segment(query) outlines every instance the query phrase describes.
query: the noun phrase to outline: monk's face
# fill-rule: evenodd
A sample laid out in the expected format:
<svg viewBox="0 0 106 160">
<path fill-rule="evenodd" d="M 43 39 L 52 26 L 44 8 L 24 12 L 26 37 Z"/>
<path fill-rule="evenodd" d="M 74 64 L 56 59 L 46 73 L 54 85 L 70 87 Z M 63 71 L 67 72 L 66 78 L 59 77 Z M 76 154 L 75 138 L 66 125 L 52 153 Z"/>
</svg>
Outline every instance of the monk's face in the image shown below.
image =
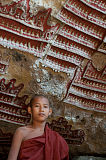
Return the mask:
<svg viewBox="0 0 106 160">
<path fill-rule="evenodd" d="M 48 117 L 52 112 L 52 111 L 49 107 L 49 102 L 47 98 L 43 97 L 36 97 L 33 101 L 31 110 L 32 118 L 33 121 L 37 121 L 42 122 L 46 121 L 46 120 Z"/>
</svg>

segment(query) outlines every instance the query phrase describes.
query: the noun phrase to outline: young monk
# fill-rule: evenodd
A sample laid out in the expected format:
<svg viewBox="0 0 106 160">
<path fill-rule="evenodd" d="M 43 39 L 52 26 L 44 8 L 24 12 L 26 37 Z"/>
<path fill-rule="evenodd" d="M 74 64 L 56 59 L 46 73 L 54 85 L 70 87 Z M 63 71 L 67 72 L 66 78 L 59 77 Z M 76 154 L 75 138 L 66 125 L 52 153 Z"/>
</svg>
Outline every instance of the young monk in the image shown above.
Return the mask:
<svg viewBox="0 0 106 160">
<path fill-rule="evenodd" d="M 32 123 L 28 125 L 21 127 L 18 128 L 15 133 L 13 139 L 11 147 L 8 158 L 8 160 L 69 160 L 69 155 L 68 157 L 69 151 L 68 146 L 66 142 L 57 132 L 53 131 L 46 125 L 46 121 L 49 115 L 51 115 L 52 111 L 52 110 L 49 106 L 49 102 L 48 98 L 42 95 L 35 95 L 31 100 L 28 108 L 28 112 L 31 114 L 32 119 Z"/>
</svg>

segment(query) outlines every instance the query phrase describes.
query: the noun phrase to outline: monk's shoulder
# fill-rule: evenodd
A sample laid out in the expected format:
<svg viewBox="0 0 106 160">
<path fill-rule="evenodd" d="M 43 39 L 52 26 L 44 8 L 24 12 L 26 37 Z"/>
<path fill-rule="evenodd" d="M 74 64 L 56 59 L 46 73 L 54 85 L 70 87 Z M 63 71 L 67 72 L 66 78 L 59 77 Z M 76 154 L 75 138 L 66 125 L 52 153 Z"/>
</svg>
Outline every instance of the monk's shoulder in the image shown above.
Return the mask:
<svg viewBox="0 0 106 160">
<path fill-rule="evenodd" d="M 53 146 L 57 146 L 58 149 L 61 154 L 62 157 L 66 157 L 67 156 L 68 158 L 69 151 L 69 147 L 66 141 L 59 133 L 55 131 L 50 129 L 49 132 L 50 135 L 49 135 L 51 139 Z M 66 158 L 61 158 L 64 159 Z"/>
<path fill-rule="evenodd" d="M 65 152 L 63 151 L 68 152 L 69 152 L 69 147 L 66 141 L 58 132 L 54 131 L 54 133 L 56 136 L 56 138 L 62 151 Z"/>
<path fill-rule="evenodd" d="M 50 129 L 52 133 L 56 138 L 57 139 L 58 138 L 64 140 L 64 138 L 57 132 L 51 129 Z"/>
<path fill-rule="evenodd" d="M 26 131 L 26 126 L 21 126 L 23 127 L 20 127 L 16 129 L 16 133 L 23 135 L 24 135 L 24 134 Z"/>
<path fill-rule="evenodd" d="M 57 132 L 53 130 L 51 130 L 52 133 L 55 138 L 55 140 L 59 141 L 59 143 L 64 144 L 62 145 L 68 146 L 68 145 L 65 139 Z"/>
</svg>

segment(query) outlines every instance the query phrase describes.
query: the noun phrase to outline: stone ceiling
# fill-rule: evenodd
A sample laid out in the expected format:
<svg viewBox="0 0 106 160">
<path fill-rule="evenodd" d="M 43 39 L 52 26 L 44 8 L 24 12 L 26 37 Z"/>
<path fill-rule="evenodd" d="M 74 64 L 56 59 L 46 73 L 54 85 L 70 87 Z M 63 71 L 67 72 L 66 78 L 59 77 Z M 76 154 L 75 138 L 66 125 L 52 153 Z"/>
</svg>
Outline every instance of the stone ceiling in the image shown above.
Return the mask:
<svg viewBox="0 0 106 160">
<path fill-rule="evenodd" d="M 62 119 L 53 120 L 50 125 L 61 132 L 61 127 L 65 127 L 66 131 L 70 131 L 68 140 L 69 144 L 75 143 L 80 145 L 84 140 L 84 134 L 87 134 L 86 143 L 86 148 L 83 144 L 83 151 L 86 150 L 85 153 L 90 152 L 106 153 L 104 144 L 105 140 L 104 131 L 105 133 L 105 122 L 103 122 L 104 116 L 106 112 L 106 14 L 106 0 L 37 0 L 0 0 L 0 120 L 7 122 L 11 122 L 9 126 L 3 123 L 1 128 L 11 127 L 12 123 L 15 124 L 22 125 L 28 122 L 30 118 L 26 110 L 27 106 L 26 101 L 30 94 L 29 89 L 36 90 L 40 90 L 44 93 L 50 94 L 55 102 L 55 115 L 61 115 L 68 120 L 74 121 L 68 126 L 66 120 Z M 74 129 L 81 128 L 84 130 L 77 130 L 73 131 L 71 130 L 72 124 L 75 124 Z M 102 139 L 95 140 L 94 134 L 102 136 Z M 93 113 L 96 113 L 97 117 L 93 117 Z M 72 148 L 72 152 L 75 152 L 76 148 Z M 64 137 L 68 134 L 63 132 Z M 100 145 L 96 147 L 97 142 Z M 79 148 L 79 152 L 81 152 L 81 148 Z M 9 57 L 5 54 L 11 55 Z M 75 106 L 75 108 L 71 107 Z"/>
<path fill-rule="evenodd" d="M 105 104 L 106 96 L 106 44 L 105 30 L 106 26 L 106 4 L 105 0 L 99 0 L 93 1 L 89 0 L 67 0 L 66 2 L 62 1 L 61 2 L 57 1 L 57 5 L 55 1 L 35 1 L 37 2 L 26 0 L 27 1 L 20 0 L 15 1 L 8 1 L 1 1 L 0 6 L 0 44 L 5 47 L 12 49 L 16 49 L 27 52 L 35 56 L 39 57 L 41 62 L 42 66 L 52 68 L 56 72 L 64 72 L 70 77 L 70 81 L 68 85 L 66 94 L 64 98 L 64 102 L 69 103 L 88 110 L 95 110 L 101 112 L 106 112 Z"/>
</svg>

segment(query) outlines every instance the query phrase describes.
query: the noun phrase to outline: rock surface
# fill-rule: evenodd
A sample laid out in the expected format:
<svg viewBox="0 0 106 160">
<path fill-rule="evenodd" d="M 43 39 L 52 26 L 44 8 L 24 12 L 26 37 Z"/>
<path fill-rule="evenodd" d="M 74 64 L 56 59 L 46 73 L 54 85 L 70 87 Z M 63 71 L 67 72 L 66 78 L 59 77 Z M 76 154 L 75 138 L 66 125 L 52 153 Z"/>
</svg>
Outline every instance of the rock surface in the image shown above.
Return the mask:
<svg viewBox="0 0 106 160">
<path fill-rule="evenodd" d="M 7 82 L 14 77 L 16 80 L 16 86 L 21 83 L 24 83 L 24 87 L 19 94 L 20 97 L 26 94 L 30 97 L 25 102 L 28 103 L 32 95 L 36 93 L 41 93 L 49 95 L 51 103 L 53 110 L 53 115 L 49 119 L 50 122 L 52 118 L 54 120 L 58 117 L 64 117 L 72 127 L 72 130 L 82 129 L 85 133 L 84 142 L 80 145 L 69 144 L 70 150 L 70 154 L 74 155 L 90 155 L 94 155 L 96 154 L 106 156 L 106 113 L 99 112 L 91 110 L 82 109 L 72 104 L 69 104 L 64 101 L 67 91 L 67 89 L 73 77 L 62 72 L 55 72 L 52 68 L 46 67 L 42 65 L 43 58 L 39 58 L 34 55 L 27 52 L 23 52 L 15 49 L 10 49 L 0 46 L 0 53 L 4 61 L 8 56 L 10 59 L 9 64 L 7 70 L 5 74 L 0 74 L 0 79 L 5 78 Z M 65 2 L 65 0 L 49 0 L 35 1 L 31 0 L 32 8 L 33 13 L 35 4 L 35 3 L 46 8 L 51 7 L 53 11 L 51 16 L 56 15 Z M 99 71 L 102 71 L 106 63 L 106 55 L 100 52 L 100 53 L 96 52 L 90 57 L 94 67 Z M 13 124 L 6 122 L 0 121 L 0 127 L 5 134 L 10 132 L 13 134 L 15 130 L 19 125 Z M 89 156 L 82 156 L 78 157 L 74 157 L 73 160 L 106 160 L 106 158 Z M 81 68 L 84 68 L 89 61 L 85 58 L 81 64 Z M 7 4 L 13 0 L 1 0 L 2 4 Z M 7 149 L 0 146 L 0 152 L 8 152 Z M 62 21 L 61 24 L 62 26 Z"/>
<path fill-rule="evenodd" d="M 74 157 L 73 160 L 106 160 L 106 158 L 99 157 L 87 156 L 80 156 L 78 157 Z"/>
</svg>

